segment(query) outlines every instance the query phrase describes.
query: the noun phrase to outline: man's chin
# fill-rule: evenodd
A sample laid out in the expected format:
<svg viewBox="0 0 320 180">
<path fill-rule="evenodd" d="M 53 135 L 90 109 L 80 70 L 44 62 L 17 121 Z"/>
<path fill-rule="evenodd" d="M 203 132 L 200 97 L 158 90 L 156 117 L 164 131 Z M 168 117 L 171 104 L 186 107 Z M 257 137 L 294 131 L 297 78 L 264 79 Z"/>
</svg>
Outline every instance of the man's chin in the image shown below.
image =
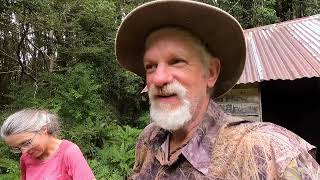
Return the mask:
<svg viewBox="0 0 320 180">
<path fill-rule="evenodd" d="M 191 120 L 192 116 L 191 109 L 191 105 L 189 101 L 185 100 L 181 101 L 181 104 L 172 103 L 168 103 L 156 101 L 151 102 L 150 110 L 150 114 L 151 118 L 158 126 L 162 128 L 170 131 L 174 131 L 183 128 L 186 123 Z"/>
<path fill-rule="evenodd" d="M 170 131 L 175 131 L 183 128 L 184 127 L 184 123 L 179 123 L 165 122 L 153 121 L 157 124 L 156 125 L 163 129 Z"/>
<path fill-rule="evenodd" d="M 173 131 L 180 129 L 182 129 L 187 122 L 191 119 L 191 116 L 189 112 L 187 111 L 182 111 L 179 109 L 173 110 L 165 109 L 167 110 L 155 108 L 157 109 L 153 109 L 149 112 L 152 114 L 150 114 L 153 121 L 158 126 L 166 130 Z"/>
</svg>

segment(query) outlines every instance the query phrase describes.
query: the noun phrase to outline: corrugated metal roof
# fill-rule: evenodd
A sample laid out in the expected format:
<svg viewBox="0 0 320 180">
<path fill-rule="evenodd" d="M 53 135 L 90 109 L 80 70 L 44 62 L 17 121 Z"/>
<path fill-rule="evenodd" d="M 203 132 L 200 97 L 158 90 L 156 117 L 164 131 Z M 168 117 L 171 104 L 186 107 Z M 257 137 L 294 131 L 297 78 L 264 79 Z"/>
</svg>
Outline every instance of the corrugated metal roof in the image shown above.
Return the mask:
<svg viewBox="0 0 320 180">
<path fill-rule="evenodd" d="M 302 18 L 280 23 L 245 30 L 245 35 L 247 43 L 247 57 L 244 71 L 237 84 L 246 83 L 260 82 L 266 80 L 274 80 L 278 79 L 285 80 L 292 80 L 305 77 L 311 78 L 312 77 L 320 77 L 320 14 L 318 15 Z"/>
</svg>

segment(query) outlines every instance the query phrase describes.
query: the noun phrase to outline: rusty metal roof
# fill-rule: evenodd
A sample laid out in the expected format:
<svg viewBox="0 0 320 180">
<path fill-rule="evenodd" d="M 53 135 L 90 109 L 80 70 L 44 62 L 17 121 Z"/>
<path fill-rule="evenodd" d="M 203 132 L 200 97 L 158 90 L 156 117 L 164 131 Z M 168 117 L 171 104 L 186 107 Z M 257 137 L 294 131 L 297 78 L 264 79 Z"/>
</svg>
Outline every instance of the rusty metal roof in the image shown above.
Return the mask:
<svg viewBox="0 0 320 180">
<path fill-rule="evenodd" d="M 242 75 L 237 84 L 246 83 L 260 82 L 267 80 L 275 80 L 279 79 L 284 80 L 292 80 L 305 77 L 311 78 L 312 77 L 320 77 L 320 14 L 317 15 L 269 25 L 245 30 L 245 35 L 247 43 L 247 56 L 245 68 Z"/>
</svg>

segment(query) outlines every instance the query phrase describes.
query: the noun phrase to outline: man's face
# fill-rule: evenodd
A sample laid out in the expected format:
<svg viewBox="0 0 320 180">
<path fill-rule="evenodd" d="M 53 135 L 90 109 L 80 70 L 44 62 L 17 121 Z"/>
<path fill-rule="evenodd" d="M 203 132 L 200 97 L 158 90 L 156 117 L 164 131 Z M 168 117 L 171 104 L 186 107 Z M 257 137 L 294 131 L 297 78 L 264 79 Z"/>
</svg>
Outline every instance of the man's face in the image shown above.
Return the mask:
<svg viewBox="0 0 320 180">
<path fill-rule="evenodd" d="M 147 39 L 145 52 L 143 61 L 146 72 L 146 77 L 151 106 L 150 108 L 151 118 L 161 127 L 168 130 L 177 130 L 194 117 L 197 108 L 202 104 L 208 102 L 210 96 L 208 88 L 213 87 L 216 77 L 212 83 L 212 75 L 210 75 L 204 67 L 202 60 L 203 56 L 196 46 L 194 41 L 184 33 L 179 30 L 177 30 L 166 28 L 152 33 Z"/>
</svg>

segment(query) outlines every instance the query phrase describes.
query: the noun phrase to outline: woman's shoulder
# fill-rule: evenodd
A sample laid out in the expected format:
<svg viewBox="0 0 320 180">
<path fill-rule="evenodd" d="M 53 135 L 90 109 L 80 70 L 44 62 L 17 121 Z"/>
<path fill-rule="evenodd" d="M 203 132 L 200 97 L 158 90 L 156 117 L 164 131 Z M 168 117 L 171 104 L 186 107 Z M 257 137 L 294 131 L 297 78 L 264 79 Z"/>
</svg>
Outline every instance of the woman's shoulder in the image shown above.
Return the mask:
<svg viewBox="0 0 320 180">
<path fill-rule="evenodd" d="M 67 168 L 71 168 L 71 169 L 78 166 L 80 162 L 81 162 L 85 159 L 83 154 L 80 148 L 76 144 L 72 142 L 67 140 L 63 140 L 61 144 L 62 145 L 61 150 L 62 153 L 63 151 L 63 160 L 64 162 L 67 166 Z"/>
<path fill-rule="evenodd" d="M 62 140 L 61 145 L 61 151 L 65 153 L 74 153 L 76 150 L 76 152 L 80 151 L 80 148 L 74 143 L 68 140 Z"/>
</svg>

